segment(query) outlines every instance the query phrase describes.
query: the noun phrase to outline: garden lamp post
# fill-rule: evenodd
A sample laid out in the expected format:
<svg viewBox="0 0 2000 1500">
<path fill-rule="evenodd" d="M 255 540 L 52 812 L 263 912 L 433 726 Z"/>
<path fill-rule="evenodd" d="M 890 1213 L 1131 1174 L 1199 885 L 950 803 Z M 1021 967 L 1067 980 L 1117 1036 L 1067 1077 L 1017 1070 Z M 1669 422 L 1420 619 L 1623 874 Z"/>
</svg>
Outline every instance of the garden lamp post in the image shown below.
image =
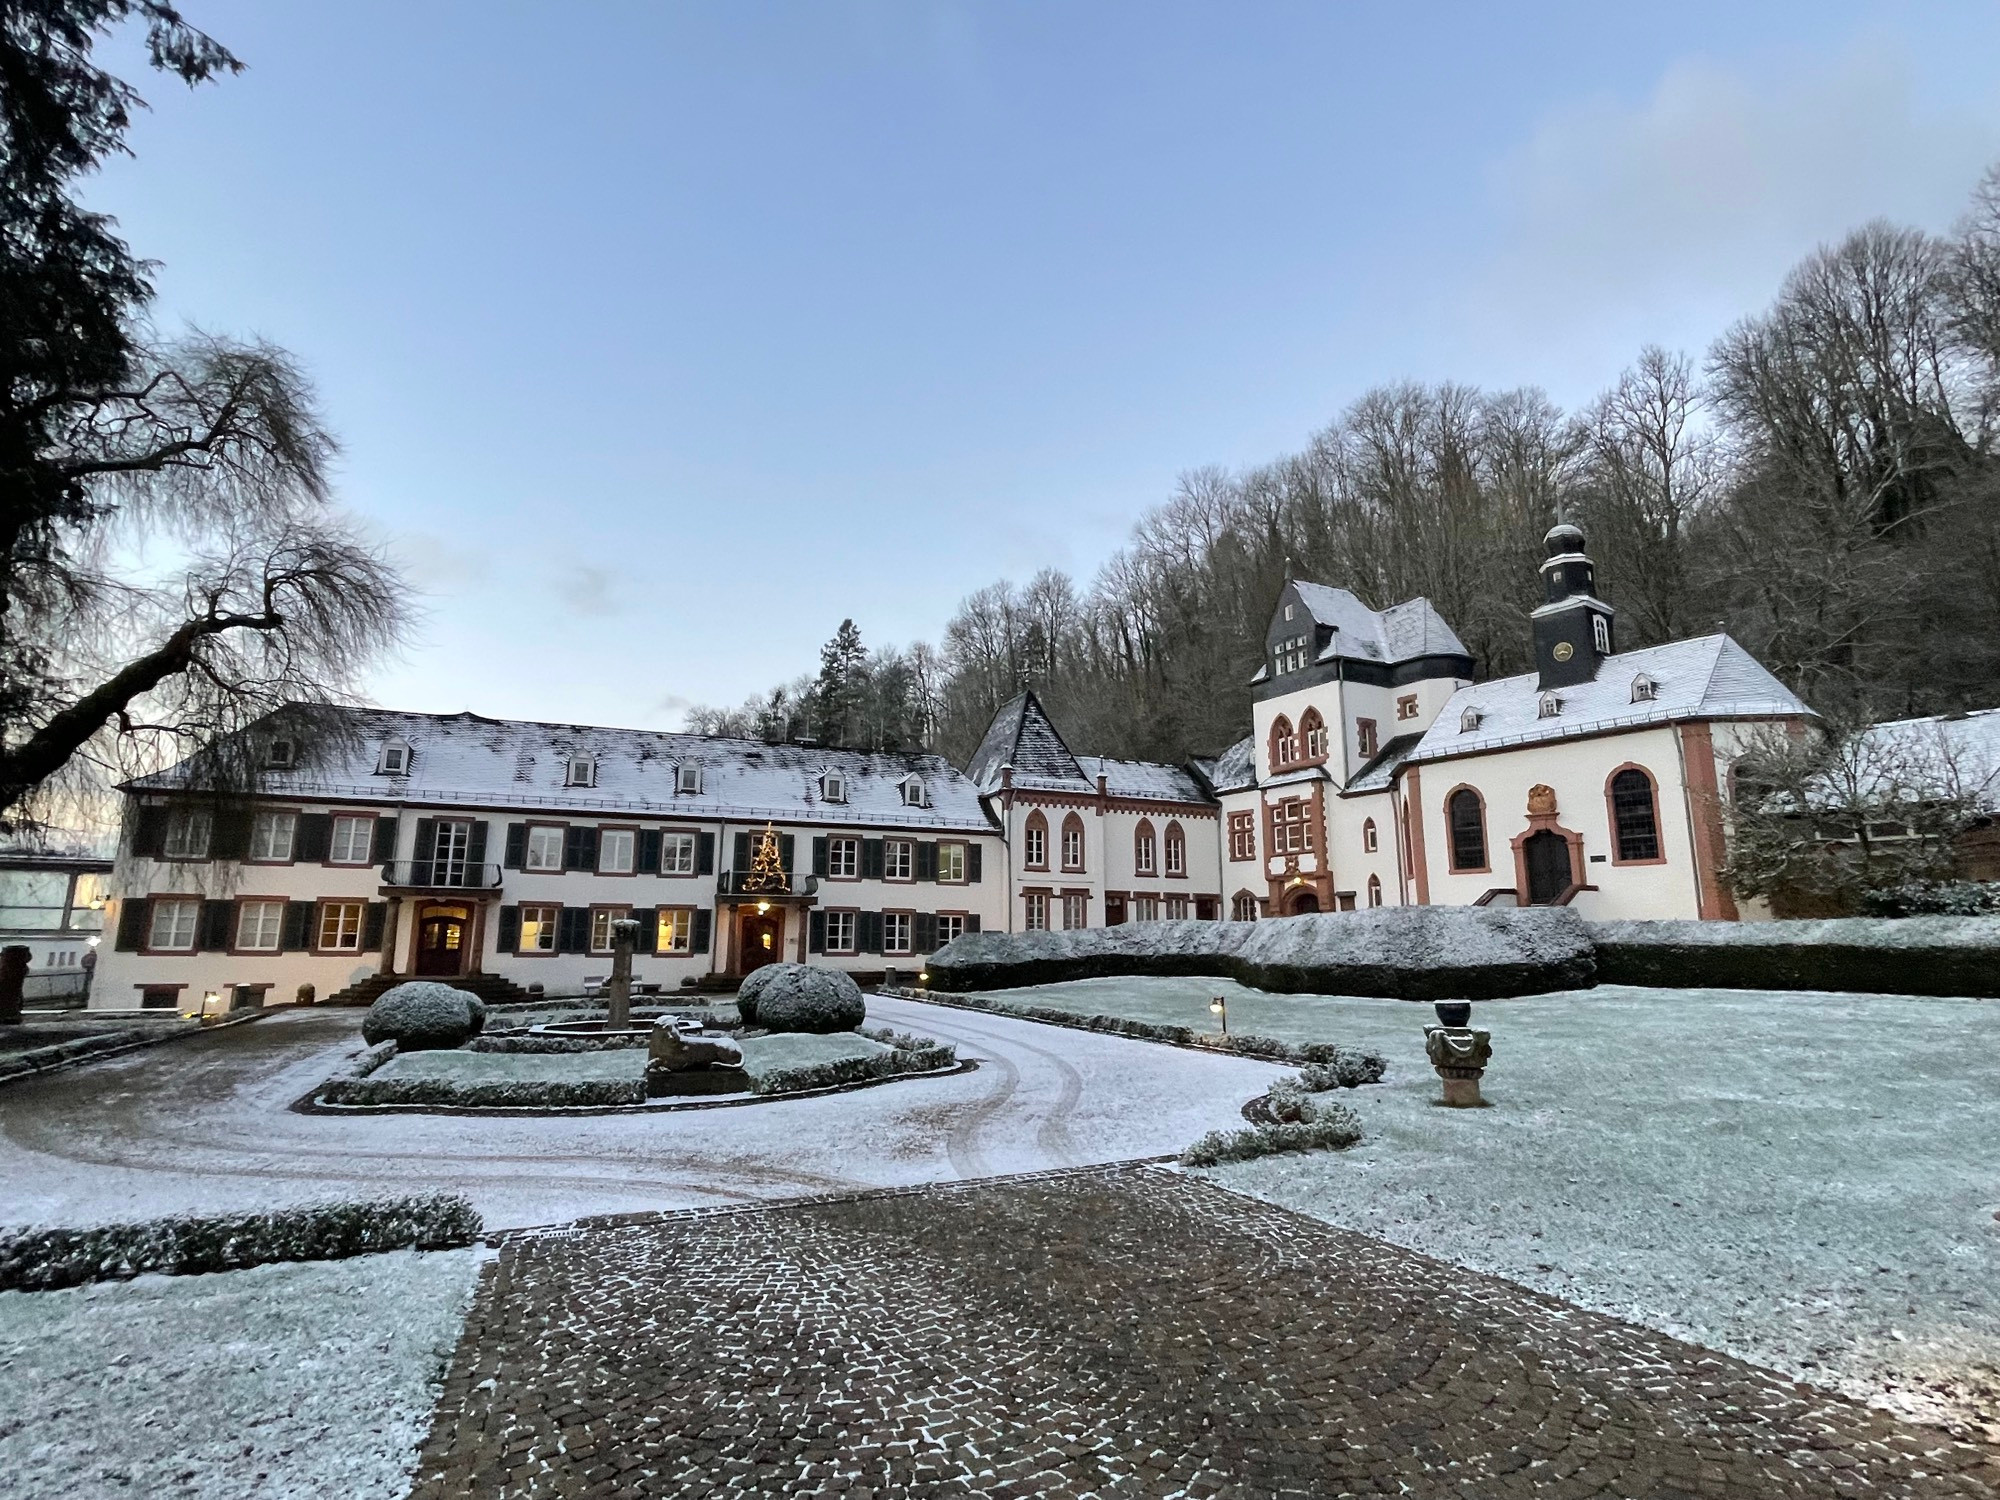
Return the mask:
<svg viewBox="0 0 2000 1500">
<path fill-rule="evenodd" d="M 1209 1008 L 1211 1013 L 1220 1017 L 1221 1035 L 1228 1036 L 1227 1002 L 1225 996 L 1217 995 L 1212 998 Z"/>
</svg>

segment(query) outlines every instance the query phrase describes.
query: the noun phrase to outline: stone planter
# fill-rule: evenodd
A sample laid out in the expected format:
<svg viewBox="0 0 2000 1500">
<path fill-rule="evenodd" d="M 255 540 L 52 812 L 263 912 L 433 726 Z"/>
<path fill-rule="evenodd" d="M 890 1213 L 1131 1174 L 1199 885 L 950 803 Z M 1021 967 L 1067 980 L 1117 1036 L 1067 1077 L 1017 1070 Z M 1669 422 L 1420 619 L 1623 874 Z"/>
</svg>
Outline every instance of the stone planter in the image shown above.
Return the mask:
<svg viewBox="0 0 2000 1500">
<path fill-rule="evenodd" d="M 1443 1102 L 1450 1107 L 1476 1107 L 1483 1104 L 1480 1081 L 1491 1056 L 1490 1031 L 1463 1026 L 1431 1025 L 1425 1028 L 1427 1056 L 1443 1082 Z"/>
</svg>

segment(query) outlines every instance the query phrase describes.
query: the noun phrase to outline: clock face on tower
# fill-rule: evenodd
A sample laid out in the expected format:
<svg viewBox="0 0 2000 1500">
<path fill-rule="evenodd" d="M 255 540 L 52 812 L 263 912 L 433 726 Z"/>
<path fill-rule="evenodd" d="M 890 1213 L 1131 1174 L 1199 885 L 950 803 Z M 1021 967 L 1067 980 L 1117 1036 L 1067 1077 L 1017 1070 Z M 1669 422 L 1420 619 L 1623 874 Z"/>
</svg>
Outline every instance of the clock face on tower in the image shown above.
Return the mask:
<svg viewBox="0 0 2000 1500">
<path fill-rule="evenodd" d="M 1566 640 L 1558 643 L 1553 648 L 1552 655 L 1557 662 L 1567 662 L 1574 656 L 1574 645 Z"/>
</svg>

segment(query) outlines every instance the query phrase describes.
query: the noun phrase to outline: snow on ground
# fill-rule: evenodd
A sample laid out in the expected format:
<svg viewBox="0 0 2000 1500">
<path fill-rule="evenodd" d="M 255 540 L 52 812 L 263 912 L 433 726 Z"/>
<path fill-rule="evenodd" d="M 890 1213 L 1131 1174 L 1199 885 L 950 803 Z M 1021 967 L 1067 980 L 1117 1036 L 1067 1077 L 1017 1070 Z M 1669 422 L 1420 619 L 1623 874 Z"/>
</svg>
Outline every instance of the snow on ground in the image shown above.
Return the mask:
<svg viewBox="0 0 2000 1500">
<path fill-rule="evenodd" d="M 473 1287 L 483 1250 L 406 1252 L 180 1277 L 155 1275 L 58 1291 L 0 1293 L 0 1468 L 10 1500 L 70 1500 L 111 1495 L 210 1500 L 393 1500 L 403 1495 Z"/>
<path fill-rule="evenodd" d="M 849 1059 L 869 1057 L 891 1052 L 891 1047 L 850 1031 L 827 1034 L 801 1033 L 772 1033 L 744 1039 L 742 1043 L 746 1070 L 752 1075 L 760 1077 L 767 1074 Z"/>
<path fill-rule="evenodd" d="M 1794 992 L 1598 990 L 1477 1003 L 1472 1023 L 1494 1033 L 1484 1111 L 1444 1110 L 1421 1044 L 1431 1007 L 1386 1000 L 1269 995 L 1208 979 L 1098 979 L 990 995 L 995 999 L 1212 1027 L 1209 996 L 1228 995 L 1231 1030 L 1296 1040 L 1329 1040 L 1382 1052 L 1390 1062 L 1386 1083 L 1341 1096 L 1362 1115 L 1365 1143 L 1340 1155 L 1272 1158 L 1217 1170 L 1225 1185 L 1910 1412 L 1981 1411 L 2000 1421 L 2000 1002 Z"/>
</svg>

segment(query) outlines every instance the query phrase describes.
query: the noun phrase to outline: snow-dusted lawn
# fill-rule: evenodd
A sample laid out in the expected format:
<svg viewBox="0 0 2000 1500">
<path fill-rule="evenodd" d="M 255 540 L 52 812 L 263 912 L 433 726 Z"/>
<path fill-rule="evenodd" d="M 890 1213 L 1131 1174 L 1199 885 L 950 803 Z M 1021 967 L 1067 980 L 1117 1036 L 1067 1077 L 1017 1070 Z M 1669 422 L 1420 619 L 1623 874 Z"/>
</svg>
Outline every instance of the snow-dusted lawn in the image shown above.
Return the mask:
<svg viewBox="0 0 2000 1500">
<path fill-rule="evenodd" d="M 1346 1226 L 1491 1272 L 1812 1379 L 1883 1399 L 1885 1380 L 1905 1408 L 1937 1403 L 1918 1387 L 1944 1380 L 1943 1403 L 1978 1407 L 1968 1392 L 1984 1383 L 1986 1409 L 2000 1421 L 2000 1001 L 1614 988 L 1478 1003 L 1473 1019 L 1495 1037 L 1484 1111 L 1444 1110 L 1421 1046 L 1430 1006 L 1388 1000 L 1268 995 L 1209 979 L 1099 979 L 1002 993 L 1018 1002 L 1209 1026 L 1208 996 L 1228 993 L 1231 1030 L 1362 1046 L 1389 1058 L 1387 1081 L 1340 1096 L 1362 1115 L 1364 1144 L 1338 1155 L 1275 1158 L 1217 1169 L 1218 1181 Z"/>
<path fill-rule="evenodd" d="M 0 1473 L 10 1500 L 82 1500 L 111 1495 L 239 1500 L 394 1500 L 403 1495 L 484 1251 L 396 1252 L 340 1261 L 285 1264 L 200 1276 L 157 1276 L 50 1292 L 0 1294 Z"/>
<path fill-rule="evenodd" d="M 497 1053 L 439 1049 L 399 1053 L 370 1076 L 376 1078 L 420 1079 L 445 1079 L 468 1084 L 532 1081 L 570 1082 L 643 1079 L 648 1054 L 642 1047 L 566 1053 Z"/>
</svg>

